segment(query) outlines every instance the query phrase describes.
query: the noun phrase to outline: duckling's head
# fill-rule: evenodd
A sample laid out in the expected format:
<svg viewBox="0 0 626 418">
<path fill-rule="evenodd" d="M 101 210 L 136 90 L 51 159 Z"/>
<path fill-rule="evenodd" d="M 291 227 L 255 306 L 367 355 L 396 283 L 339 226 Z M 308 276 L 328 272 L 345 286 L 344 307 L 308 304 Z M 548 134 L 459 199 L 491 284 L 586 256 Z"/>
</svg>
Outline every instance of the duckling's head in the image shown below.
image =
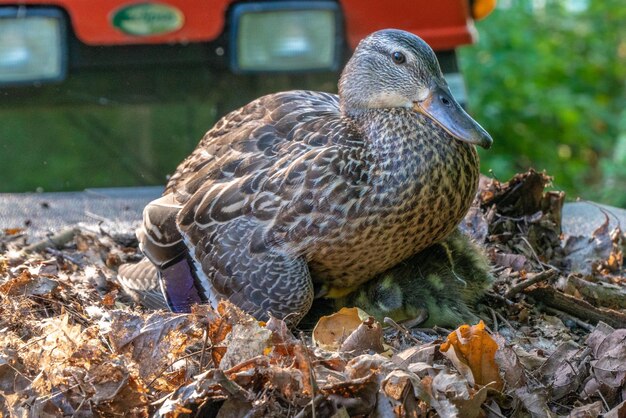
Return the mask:
<svg viewBox="0 0 626 418">
<path fill-rule="evenodd" d="M 433 50 L 419 37 L 411 33 L 399 30 L 387 29 L 375 32 L 361 41 L 344 69 L 339 84 L 339 93 L 343 112 L 351 114 L 366 110 L 375 109 L 403 108 L 410 109 L 431 119 L 456 139 L 488 148 L 493 140 L 486 131 L 463 110 L 453 97 L 444 78 Z"/>
</svg>

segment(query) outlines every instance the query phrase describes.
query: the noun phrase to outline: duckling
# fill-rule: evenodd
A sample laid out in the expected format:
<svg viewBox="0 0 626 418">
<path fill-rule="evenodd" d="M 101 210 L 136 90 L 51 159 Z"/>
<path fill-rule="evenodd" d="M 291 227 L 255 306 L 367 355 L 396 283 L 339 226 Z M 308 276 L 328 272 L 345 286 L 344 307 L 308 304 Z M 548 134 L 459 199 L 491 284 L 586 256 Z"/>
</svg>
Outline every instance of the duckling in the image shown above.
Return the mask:
<svg viewBox="0 0 626 418">
<path fill-rule="evenodd" d="M 423 318 L 425 312 L 429 316 L 421 325 L 431 327 L 435 325 L 447 327 L 456 327 L 464 323 L 476 323 L 478 319 L 474 312 L 476 304 L 490 286 L 493 280 L 487 259 L 481 248 L 475 244 L 464 234 L 457 230 L 445 240 L 431 246 L 373 279 L 354 292 L 342 298 L 335 299 L 335 308 L 357 306 L 383 323 L 384 316 L 399 322 L 411 323 L 415 318 Z"/>
<path fill-rule="evenodd" d="M 262 320 L 270 314 L 296 324 L 309 309 L 314 298 L 314 286 L 327 288 L 329 296 L 340 297 L 425 248 L 446 238 L 463 218 L 478 188 L 479 164 L 475 144 L 487 148 L 493 143 L 489 134 L 460 107 L 451 94 L 432 49 L 420 38 L 408 32 L 393 29 L 377 31 L 361 41 L 344 69 L 339 82 L 339 95 L 309 91 L 292 91 L 266 95 L 223 117 L 204 137 L 194 151 L 178 167 L 168 182 L 162 197 L 148 204 L 143 213 L 144 222 L 138 233 L 141 249 L 157 270 L 168 305 L 175 311 L 188 311 L 190 304 L 227 299 Z M 129 284 L 138 269 L 125 269 Z"/>
</svg>

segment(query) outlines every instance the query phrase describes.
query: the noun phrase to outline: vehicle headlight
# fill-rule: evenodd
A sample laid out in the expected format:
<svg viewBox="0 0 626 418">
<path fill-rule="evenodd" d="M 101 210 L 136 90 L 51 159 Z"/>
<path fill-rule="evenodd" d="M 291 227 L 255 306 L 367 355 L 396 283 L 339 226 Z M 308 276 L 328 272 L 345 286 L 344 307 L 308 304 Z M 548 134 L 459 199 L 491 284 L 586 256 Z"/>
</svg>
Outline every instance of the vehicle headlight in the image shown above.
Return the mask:
<svg viewBox="0 0 626 418">
<path fill-rule="evenodd" d="M 230 58 L 232 69 L 237 72 L 333 70 L 338 68 L 342 39 L 338 5 L 334 2 L 326 2 L 302 1 L 300 2 L 270 2 L 237 4 L 233 7 L 231 18 L 231 27 Z"/>
<path fill-rule="evenodd" d="M 40 82 L 47 81 L 57 81 L 65 78 L 66 68 L 66 59 L 65 18 L 61 12 L 55 9 L 35 9 L 11 7 L 0 7 L 0 85 Z"/>
</svg>

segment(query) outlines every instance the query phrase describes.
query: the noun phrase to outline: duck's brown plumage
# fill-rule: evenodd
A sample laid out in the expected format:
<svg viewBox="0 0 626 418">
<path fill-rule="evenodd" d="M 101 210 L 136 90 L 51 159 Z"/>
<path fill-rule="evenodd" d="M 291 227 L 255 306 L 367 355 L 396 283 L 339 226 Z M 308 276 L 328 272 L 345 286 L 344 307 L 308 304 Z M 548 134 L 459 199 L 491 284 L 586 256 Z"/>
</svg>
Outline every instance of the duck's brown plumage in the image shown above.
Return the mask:
<svg viewBox="0 0 626 418">
<path fill-rule="evenodd" d="M 405 106 L 385 107 L 385 100 L 398 101 L 383 90 L 364 102 L 376 107 L 350 106 L 331 94 L 306 91 L 292 91 L 265 96 L 224 117 L 206 134 L 192 154 L 182 162 L 168 183 L 162 198 L 148 205 L 144 213 L 144 230 L 139 235 L 143 250 L 154 264 L 162 269 L 187 254 L 195 266 L 200 296 L 213 302 L 225 297 L 262 319 L 268 312 L 281 317 L 291 314 L 295 322 L 309 309 L 313 296 L 313 280 L 339 293 L 364 282 L 433 243 L 443 239 L 454 229 L 467 210 L 477 188 L 478 158 L 473 145 L 456 139 L 432 117 Z M 389 31 L 381 39 L 399 37 L 407 43 L 420 38 L 398 31 Z"/>
</svg>

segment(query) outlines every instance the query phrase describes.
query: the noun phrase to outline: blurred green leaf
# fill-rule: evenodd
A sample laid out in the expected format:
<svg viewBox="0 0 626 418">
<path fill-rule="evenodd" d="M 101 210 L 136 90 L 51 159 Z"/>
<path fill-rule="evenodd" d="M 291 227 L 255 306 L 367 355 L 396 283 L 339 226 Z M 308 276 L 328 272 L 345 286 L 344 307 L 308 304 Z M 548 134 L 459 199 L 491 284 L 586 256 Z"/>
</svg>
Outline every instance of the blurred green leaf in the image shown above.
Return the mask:
<svg viewBox="0 0 626 418">
<path fill-rule="evenodd" d="M 546 0 L 542 2 L 527 0 L 504 0 L 493 14 L 477 24 L 481 40 L 475 45 L 461 50 L 461 62 L 468 86 L 470 110 L 495 138 L 494 148 L 482 154 L 484 169 L 492 169 L 499 178 L 505 178 L 530 166 L 547 170 L 555 179 L 555 187 L 566 190 L 571 198 L 580 196 L 622 206 L 626 206 L 626 166 L 613 159 L 620 135 L 625 135 L 626 129 L 620 126 L 626 107 L 626 3 L 622 0 L 592 0 L 586 1 Z M 577 12 L 567 8 L 574 4 L 585 6 Z"/>
</svg>

